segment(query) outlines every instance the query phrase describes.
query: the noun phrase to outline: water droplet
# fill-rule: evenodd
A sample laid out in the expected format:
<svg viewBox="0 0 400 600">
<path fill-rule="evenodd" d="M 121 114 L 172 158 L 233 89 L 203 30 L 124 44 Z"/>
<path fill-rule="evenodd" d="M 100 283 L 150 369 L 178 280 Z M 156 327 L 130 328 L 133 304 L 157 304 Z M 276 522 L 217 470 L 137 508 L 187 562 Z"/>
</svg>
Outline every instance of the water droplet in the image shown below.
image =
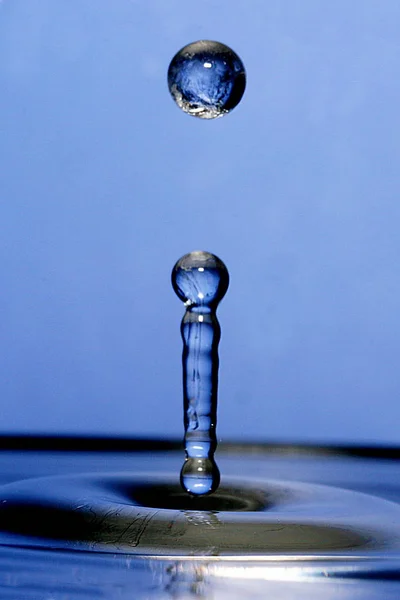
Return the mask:
<svg viewBox="0 0 400 600">
<path fill-rule="evenodd" d="M 216 434 L 217 397 L 219 360 L 218 355 L 218 346 L 220 338 L 220 327 L 216 315 L 217 306 L 227 291 L 229 283 L 229 274 L 223 262 L 216 256 L 207 252 L 196 251 L 182 257 L 175 265 L 172 272 L 172 282 L 174 290 L 185 305 L 186 311 L 181 324 L 181 332 L 184 345 L 183 352 L 184 419 L 185 435 L 185 461 L 181 471 L 181 484 L 186 491 L 194 495 L 204 495 L 216 491 L 220 481 L 220 474 L 214 459 L 214 455 L 217 445 Z"/>
<path fill-rule="evenodd" d="M 246 81 L 245 69 L 241 60 L 237 54 L 226 45 L 213 41 L 197 41 L 184 47 L 175 55 L 170 64 L 168 72 L 168 83 L 170 92 L 177 105 L 185 112 L 191 115 L 205 119 L 211 119 L 223 116 L 235 108 L 242 98 L 245 89 Z"/>
</svg>

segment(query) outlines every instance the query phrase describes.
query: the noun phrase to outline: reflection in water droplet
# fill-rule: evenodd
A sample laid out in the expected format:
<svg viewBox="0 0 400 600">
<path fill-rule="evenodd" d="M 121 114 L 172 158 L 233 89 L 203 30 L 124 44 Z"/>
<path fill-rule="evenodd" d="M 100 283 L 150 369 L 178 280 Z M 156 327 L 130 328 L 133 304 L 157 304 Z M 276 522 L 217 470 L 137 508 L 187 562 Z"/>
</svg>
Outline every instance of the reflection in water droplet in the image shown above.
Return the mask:
<svg viewBox="0 0 400 600">
<path fill-rule="evenodd" d="M 205 119 L 211 119 L 223 116 L 232 110 L 240 101 L 244 92 L 246 79 L 244 66 L 239 56 L 227 46 L 218 42 L 210 41 L 198 41 L 184 47 L 172 59 L 168 72 L 168 83 L 171 95 L 179 107 L 188 114 Z"/>
<path fill-rule="evenodd" d="M 220 338 L 220 328 L 216 315 L 217 306 L 227 291 L 229 283 L 229 275 L 224 263 L 216 256 L 207 252 L 196 251 L 182 257 L 175 265 L 172 272 L 172 284 L 176 293 L 186 306 L 186 311 L 181 324 L 181 332 L 184 345 L 183 355 L 184 418 L 186 459 L 181 472 L 181 483 L 186 491 L 195 495 L 209 494 L 217 489 L 220 479 L 219 471 L 213 457 L 217 446 L 216 435 L 217 393 L 219 360 L 218 355 L 218 346 Z"/>
<path fill-rule="evenodd" d="M 188 429 L 193 430 L 193 431 L 197 429 L 199 424 L 196 408 L 195 409 L 196 403 L 196 399 L 194 398 L 189 400 L 189 406 L 187 411 L 188 423 Z"/>
</svg>

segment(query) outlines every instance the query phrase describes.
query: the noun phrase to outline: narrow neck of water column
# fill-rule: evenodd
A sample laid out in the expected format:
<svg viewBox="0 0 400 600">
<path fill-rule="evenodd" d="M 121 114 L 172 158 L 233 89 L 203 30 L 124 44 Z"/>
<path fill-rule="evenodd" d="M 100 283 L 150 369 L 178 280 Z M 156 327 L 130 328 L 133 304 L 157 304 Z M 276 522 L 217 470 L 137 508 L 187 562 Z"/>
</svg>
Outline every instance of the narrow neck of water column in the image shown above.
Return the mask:
<svg viewBox="0 0 400 600">
<path fill-rule="evenodd" d="M 197 470 L 198 476 L 202 474 L 201 469 L 211 465 L 203 465 L 203 461 L 212 461 L 217 444 L 216 435 L 218 376 L 219 361 L 218 354 L 218 348 L 221 332 L 219 323 L 215 312 L 208 307 L 197 306 L 187 309 L 181 323 L 181 332 L 184 345 L 182 361 L 183 369 L 183 380 L 185 443 L 186 460 L 194 460 L 192 467 Z"/>
</svg>

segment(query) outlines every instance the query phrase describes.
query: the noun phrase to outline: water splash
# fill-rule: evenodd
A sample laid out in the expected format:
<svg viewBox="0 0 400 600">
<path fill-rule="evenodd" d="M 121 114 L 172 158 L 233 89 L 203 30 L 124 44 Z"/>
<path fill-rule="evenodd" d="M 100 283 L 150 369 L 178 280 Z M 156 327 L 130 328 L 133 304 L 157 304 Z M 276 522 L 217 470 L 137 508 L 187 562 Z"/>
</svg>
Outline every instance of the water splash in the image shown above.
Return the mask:
<svg viewBox="0 0 400 600">
<path fill-rule="evenodd" d="M 175 265 L 172 272 L 172 284 L 175 292 L 185 305 L 186 311 L 181 324 L 181 332 L 184 346 L 182 360 L 183 372 L 185 445 L 186 458 L 181 471 L 181 484 L 188 493 L 195 495 L 204 495 L 214 492 L 218 487 L 220 480 L 220 474 L 214 459 L 214 454 L 217 446 L 216 428 L 218 374 L 219 361 L 218 348 L 221 333 L 216 314 L 217 307 L 228 289 L 229 275 L 224 263 L 215 255 L 202 251 L 196 251 L 183 256 Z"/>
</svg>

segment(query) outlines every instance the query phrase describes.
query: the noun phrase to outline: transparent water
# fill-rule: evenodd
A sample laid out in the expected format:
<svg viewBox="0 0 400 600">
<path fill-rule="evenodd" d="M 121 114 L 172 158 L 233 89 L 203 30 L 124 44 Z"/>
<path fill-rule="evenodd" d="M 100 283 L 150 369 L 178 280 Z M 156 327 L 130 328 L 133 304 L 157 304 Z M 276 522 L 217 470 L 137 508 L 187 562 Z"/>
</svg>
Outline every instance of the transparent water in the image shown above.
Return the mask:
<svg viewBox="0 0 400 600">
<path fill-rule="evenodd" d="M 152 509 L 172 520 L 171 543 L 175 554 L 141 554 L 140 545 L 151 532 L 151 525 L 138 545 L 129 549 L 117 545 L 75 540 L 56 539 L 55 534 L 28 536 L 22 532 L 12 534 L 0 526 L 0 597 L 5 599 L 70 600 L 81 598 L 100 599 L 173 599 L 208 598 L 216 600 L 272 597 L 278 599 L 387 599 L 400 597 L 400 556 L 398 544 L 400 485 L 400 464 L 398 460 L 366 458 L 360 455 L 346 456 L 337 451 L 323 452 L 319 449 L 270 449 L 255 445 L 219 448 L 222 479 L 220 490 L 204 498 L 193 498 L 194 502 L 212 502 L 239 471 L 259 483 L 249 488 L 247 510 L 236 505 L 221 511 L 210 505 L 200 511 L 199 505 Z M 112 534 L 110 509 L 118 496 L 120 515 L 132 508 L 127 500 L 132 491 L 115 481 L 116 473 L 124 473 L 125 480 L 140 481 L 149 486 L 161 477 L 156 472 L 177 472 L 181 459 L 180 450 L 149 449 L 149 444 L 137 444 L 135 451 L 116 443 L 120 450 L 104 452 L 34 451 L 3 451 L 0 457 L 0 495 L 2 500 L 23 489 L 30 506 L 44 507 L 43 516 L 51 517 L 53 508 L 61 512 L 71 499 L 78 505 L 93 501 L 97 506 L 110 507 L 102 525 L 96 528 L 107 536 Z M 284 527 L 272 529 L 266 536 L 254 536 L 263 520 L 299 527 L 297 538 L 291 533 L 279 547 L 261 550 L 260 539 L 266 545 L 278 539 L 284 540 Z M 224 523 L 229 529 L 230 519 L 237 532 L 229 539 L 237 544 L 229 553 L 204 550 L 223 542 Z M 252 544 L 239 548 L 245 522 L 252 522 Z M 263 486 L 270 490 L 269 503 L 261 511 Z M 183 497 L 177 476 L 170 484 Z M 198 548 L 187 549 L 190 536 L 197 541 Z M 165 502 L 159 493 L 152 493 L 153 502 Z M 60 518 L 53 521 L 59 528 L 65 526 Z M 4 502 L 0 501 L 0 518 L 4 513 Z M 165 522 L 162 531 L 168 536 L 168 528 Z M 129 536 L 129 529 L 125 528 L 125 543 Z M 37 520 L 35 526 L 41 528 L 44 524 Z M 319 528 L 310 536 L 313 525 Z"/>
<path fill-rule="evenodd" d="M 211 119 L 220 117 L 230 112 L 240 101 L 244 92 L 246 79 L 244 66 L 241 60 L 235 52 L 225 45 L 214 41 L 198 41 L 184 47 L 175 55 L 170 64 L 168 72 L 168 83 L 170 92 L 177 105 L 185 112 L 191 115 L 205 119 Z"/>
<path fill-rule="evenodd" d="M 218 349 L 221 332 L 216 313 L 217 306 L 227 291 L 229 283 L 229 275 L 226 267 L 222 261 L 214 255 L 203 251 L 197 251 L 187 254 L 177 261 L 172 272 L 172 285 L 177 295 L 184 303 L 186 309 L 181 325 L 181 333 L 184 344 L 182 362 L 183 372 L 184 420 L 185 435 L 184 440 L 186 458 L 181 471 L 181 482 L 184 489 L 190 494 L 201 495 L 212 493 L 219 487 L 220 475 L 214 456 L 217 445 L 216 432 L 219 358 Z"/>
</svg>

